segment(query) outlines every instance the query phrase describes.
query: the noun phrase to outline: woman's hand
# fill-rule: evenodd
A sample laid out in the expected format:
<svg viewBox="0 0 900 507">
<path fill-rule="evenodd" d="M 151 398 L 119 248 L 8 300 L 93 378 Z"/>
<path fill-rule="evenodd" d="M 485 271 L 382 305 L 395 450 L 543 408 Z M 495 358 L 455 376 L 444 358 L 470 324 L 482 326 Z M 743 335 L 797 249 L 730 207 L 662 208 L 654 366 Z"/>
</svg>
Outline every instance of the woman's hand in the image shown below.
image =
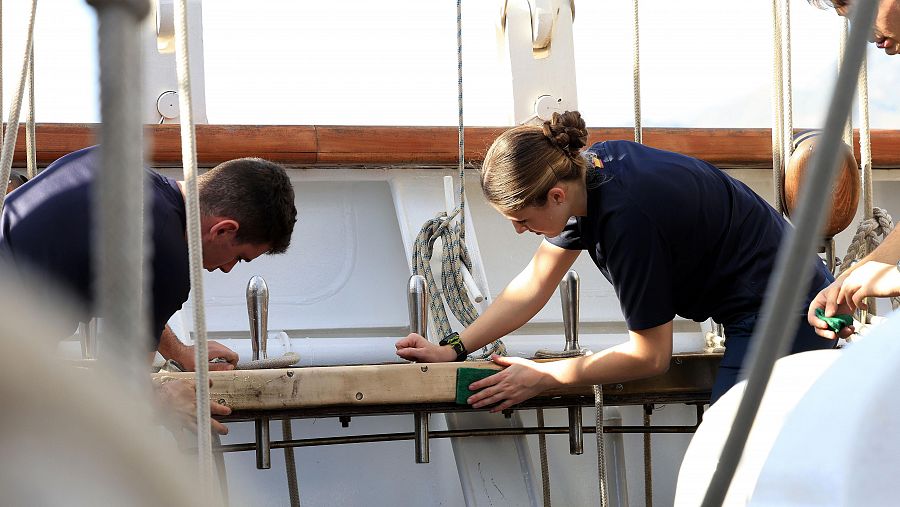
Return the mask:
<svg viewBox="0 0 900 507">
<path fill-rule="evenodd" d="M 854 328 L 850 326 L 842 328 L 838 333 L 833 332 L 827 323 L 816 316 L 815 311 L 818 309 L 823 309 L 827 317 L 831 317 L 837 314 L 850 314 L 854 311 L 847 303 L 838 304 L 838 296 L 845 279 L 843 276 L 838 278 L 831 284 L 816 295 L 810 303 L 807 314 L 808 322 L 814 329 L 815 333 L 824 338 L 829 339 L 846 338 L 854 332 Z"/>
<path fill-rule="evenodd" d="M 450 362 L 455 361 L 457 356 L 455 351 L 450 346 L 441 346 L 428 341 L 427 339 L 416 333 L 411 333 L 405 338 L 399 340 L 395 345 L 397 351 L 397 355 L 406 360 L 420 362 Z"/>
<path fill-rule="evenodd" d="M 867 297 L 890 297 L 900 295 L 900 271 L 895 264 L 891 264 L 875 261 L 868 261 L 851 272 L 844 281 L 837 296 L 837 302 L 847 304 L 851 308 L 857 308 L 868 309 L 863 299 Z"/>
<path fill-rule="evenodd" d="M 554 379 L 550 374 L 546 365 L 551 363 L 538 363 L 526 359 L 514 357 L 506 357 L 494 355 L 490 358 L 494 363 L 507 368 L 497 373 L 469 385 L 470 390 L 482 390 L 468 398 L 467 402 L 475 409 L 497 404 L 491 410 L 494 414 L 537 395 L 551 387 Z"/>
</svg>

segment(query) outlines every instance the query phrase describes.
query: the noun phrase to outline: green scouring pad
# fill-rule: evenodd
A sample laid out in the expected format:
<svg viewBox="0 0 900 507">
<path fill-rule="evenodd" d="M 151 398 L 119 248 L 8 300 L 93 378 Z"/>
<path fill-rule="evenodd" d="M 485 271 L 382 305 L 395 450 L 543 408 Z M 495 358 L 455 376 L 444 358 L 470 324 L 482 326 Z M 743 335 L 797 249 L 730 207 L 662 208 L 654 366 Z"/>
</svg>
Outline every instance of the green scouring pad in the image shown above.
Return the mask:
<svg viewBox="0 0 900 507">
<path fill-rule="evenodd" d="M 851 315 L 845 314 L 839 314 L 832 317 L 826 317 L 823 309 L 817 308 L 815 312 L 816 317 L 826 322 L 831 330 L 835 332 L 838 332 L 845 327 L 851 326 L 853 323 L 853 319 Z"/>
<path fill-rule="evenodd" d="M 476 392 L 469 389 L 470 384 L 499 372 L 499 370 L 488 368 L 463 368 L 457 369 L 456 386 L 456 404 L 467 405 L 467 399 Z"/>
</svg>

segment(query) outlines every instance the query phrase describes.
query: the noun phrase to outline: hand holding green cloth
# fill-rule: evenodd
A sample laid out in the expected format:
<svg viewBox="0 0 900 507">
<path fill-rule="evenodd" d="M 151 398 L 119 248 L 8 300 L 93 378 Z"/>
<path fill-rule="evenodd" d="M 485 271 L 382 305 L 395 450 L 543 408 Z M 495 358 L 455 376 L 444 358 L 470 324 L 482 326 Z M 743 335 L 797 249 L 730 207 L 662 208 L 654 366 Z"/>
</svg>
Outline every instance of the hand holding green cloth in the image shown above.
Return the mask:
<svg viewBox="0 0 900 507">
<path fill-rule="evenodd" d="M 838 314 L 831 317 L 826 317 L 823 309 L 817 308 L 815 312 L 816 317 L 826 322 L 831 330 L 835 332 L 838 332 L 845 327 L 850 327 L 853 323 L 853 319 L 851 315 L 845 314 Z"/>
<path fill-rule="evenodd" d="M 469 389 L 470 384 L 499 372 L 500 370 L 489 368 L 470 368 L 462 367 L 457 370 L 456 385 L 456 404 L 466 405 L 468 398 L 476 392 Z"/>
</svg>

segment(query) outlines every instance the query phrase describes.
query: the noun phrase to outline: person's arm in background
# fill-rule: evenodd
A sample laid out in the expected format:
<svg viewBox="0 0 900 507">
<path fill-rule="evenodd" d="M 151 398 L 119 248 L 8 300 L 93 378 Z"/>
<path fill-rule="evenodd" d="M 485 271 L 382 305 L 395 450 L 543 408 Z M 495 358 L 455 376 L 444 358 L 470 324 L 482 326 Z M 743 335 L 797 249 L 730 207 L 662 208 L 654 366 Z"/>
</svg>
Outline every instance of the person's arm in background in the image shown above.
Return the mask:
<svg viewBox="0 0 900 507">
<path fill-rule="evenodd" d="M 648 329 L 629 332 L 629 341 L 594 354 L 583 357 L 544 362 L 536 362 L 521 358 L 493 356 L 492 361 L 506 368 L 498 373 L 471 384 L 470 390 L 481 390 L 469 398 L 468 402 L 475 408 L 493 405 L 492 412 L 499 412 L 550 389 L 574 386 L 620 382 L 659 375 L 668 370 L 672 353 L 673 325 L 671 321 L 665 324 Z"/>
<path fill-rule="evenodd" d="M 820 336 L 831 339 L 849 336 L 852 332 L 853 328 L 844 328 L 837 334 L 830 330 L 825 322 L 815 316 L 815 309 L 823 308 L 827 317 L 837 314 L 849 314 L 861 307 L 865 308 L 864 297 L 887 297 L 900 295 L 900 272 L 897 268 L 897 263 L 900 259 L 900 234 L 896 228 L 885 239 L 883 243 L 868 255 L 842 273 L 834 282 L 824 289 L 811 301 L 808 311 L 808 321 Z"/>
<path fill-rule="evenodd" d="M 187 371 L 195 371 L 195 347 L 183 344 L 167 324 L 161 335 L 158 348 L 158 352 L 165 358 L 175 360 Z M 236 367 L 238 360 L 238 354 L 218 342 L 208 340 L 208 359 L 222 358 L 228 361 L 223 363 L 209 363 L 209 370 L 213 371 L 220 370 L 231 370 Z"/>
<path fill-rule="evenodd" d="M 578 257 L 580 250 L 568 250 L 543 241 L 527 267 L 514 278 L 481 316 L 459 335 L 468 352 L 474 351 L 517 329 L 526 323 L 547 303 L 563 276 Z M 457 353 L 449 346 L 440 346 L 429 341 L 414 332 L 396 343 L 397 355 L 408 360 L 423 362 L 437 362 L 454 361 Z"/>
</svg>

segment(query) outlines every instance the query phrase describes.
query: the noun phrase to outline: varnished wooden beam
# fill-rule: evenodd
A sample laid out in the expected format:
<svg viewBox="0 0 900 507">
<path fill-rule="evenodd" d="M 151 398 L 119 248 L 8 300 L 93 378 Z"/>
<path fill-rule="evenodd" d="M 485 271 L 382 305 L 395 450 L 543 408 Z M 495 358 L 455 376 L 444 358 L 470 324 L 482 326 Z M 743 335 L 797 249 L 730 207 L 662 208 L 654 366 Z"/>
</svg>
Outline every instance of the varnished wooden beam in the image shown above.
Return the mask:
<svg viewBox="0 0 900 507">
<path fill-rule="evenodd" d="M 453 127 L 435 127 L 280 125 L 198 125 L 196 129 L 199 164 L 206 167 L 237 157 L 256 156 L 289 165 L 358 166 L 373 164 L 455 166 L 458 158 L 457 128 Z M 702 129 L 648 128 L 643 131 L 645 145 L 689 155 L 723 167 L 771 168 L 771 134 L 769 129 Z M 45 165 L 65 154 L 97 143 L 94 124 L 38 124 L 36 132 L 39 164 Z M 151 160 L 154 166 L 177 166 L 181 164 L 179 125 L 147 125 L 147 136 L 152 142 Z M 900 168 L 900 130 L 874 130 L 872 134 L 873 165 L 877 168 Z M 480 163 L 491 142 L 508 127 L 466 127 L 465 132 L 465 157 L 467 162 Z M 591 128 L 589 142 L 613 139 L 632 139 L 633 131 L 629 128 Z M 24 128 L 20 126 L 14 162 L 18 168 L 25 164 Z"/>
<path fill-rule="evenodd" d="M 455 400 L 456 386 L 456 373 L 458 368 L 499 368 L 489 361 L 426 364 L 420 363 L 376 365 L 319 367 L 220 372 L 210 372 L 211 385 L 210 398 L 238 410 L 282 410 L 340 406 L 361 406 L 451 403 Z M 642 380 L 604 386 L 604 392 L 618 396 L 658 396 L 711 390 L 721 354 L 680 354 L 673 357 L 669 371 L 662 375 Z M 544 396 L 593 396 L 588 386 L 547 392 Z M 167 378 L 194 378 L 194 373 L 160 373 L 153 376 L 157 382 Z"/>
</svg>

